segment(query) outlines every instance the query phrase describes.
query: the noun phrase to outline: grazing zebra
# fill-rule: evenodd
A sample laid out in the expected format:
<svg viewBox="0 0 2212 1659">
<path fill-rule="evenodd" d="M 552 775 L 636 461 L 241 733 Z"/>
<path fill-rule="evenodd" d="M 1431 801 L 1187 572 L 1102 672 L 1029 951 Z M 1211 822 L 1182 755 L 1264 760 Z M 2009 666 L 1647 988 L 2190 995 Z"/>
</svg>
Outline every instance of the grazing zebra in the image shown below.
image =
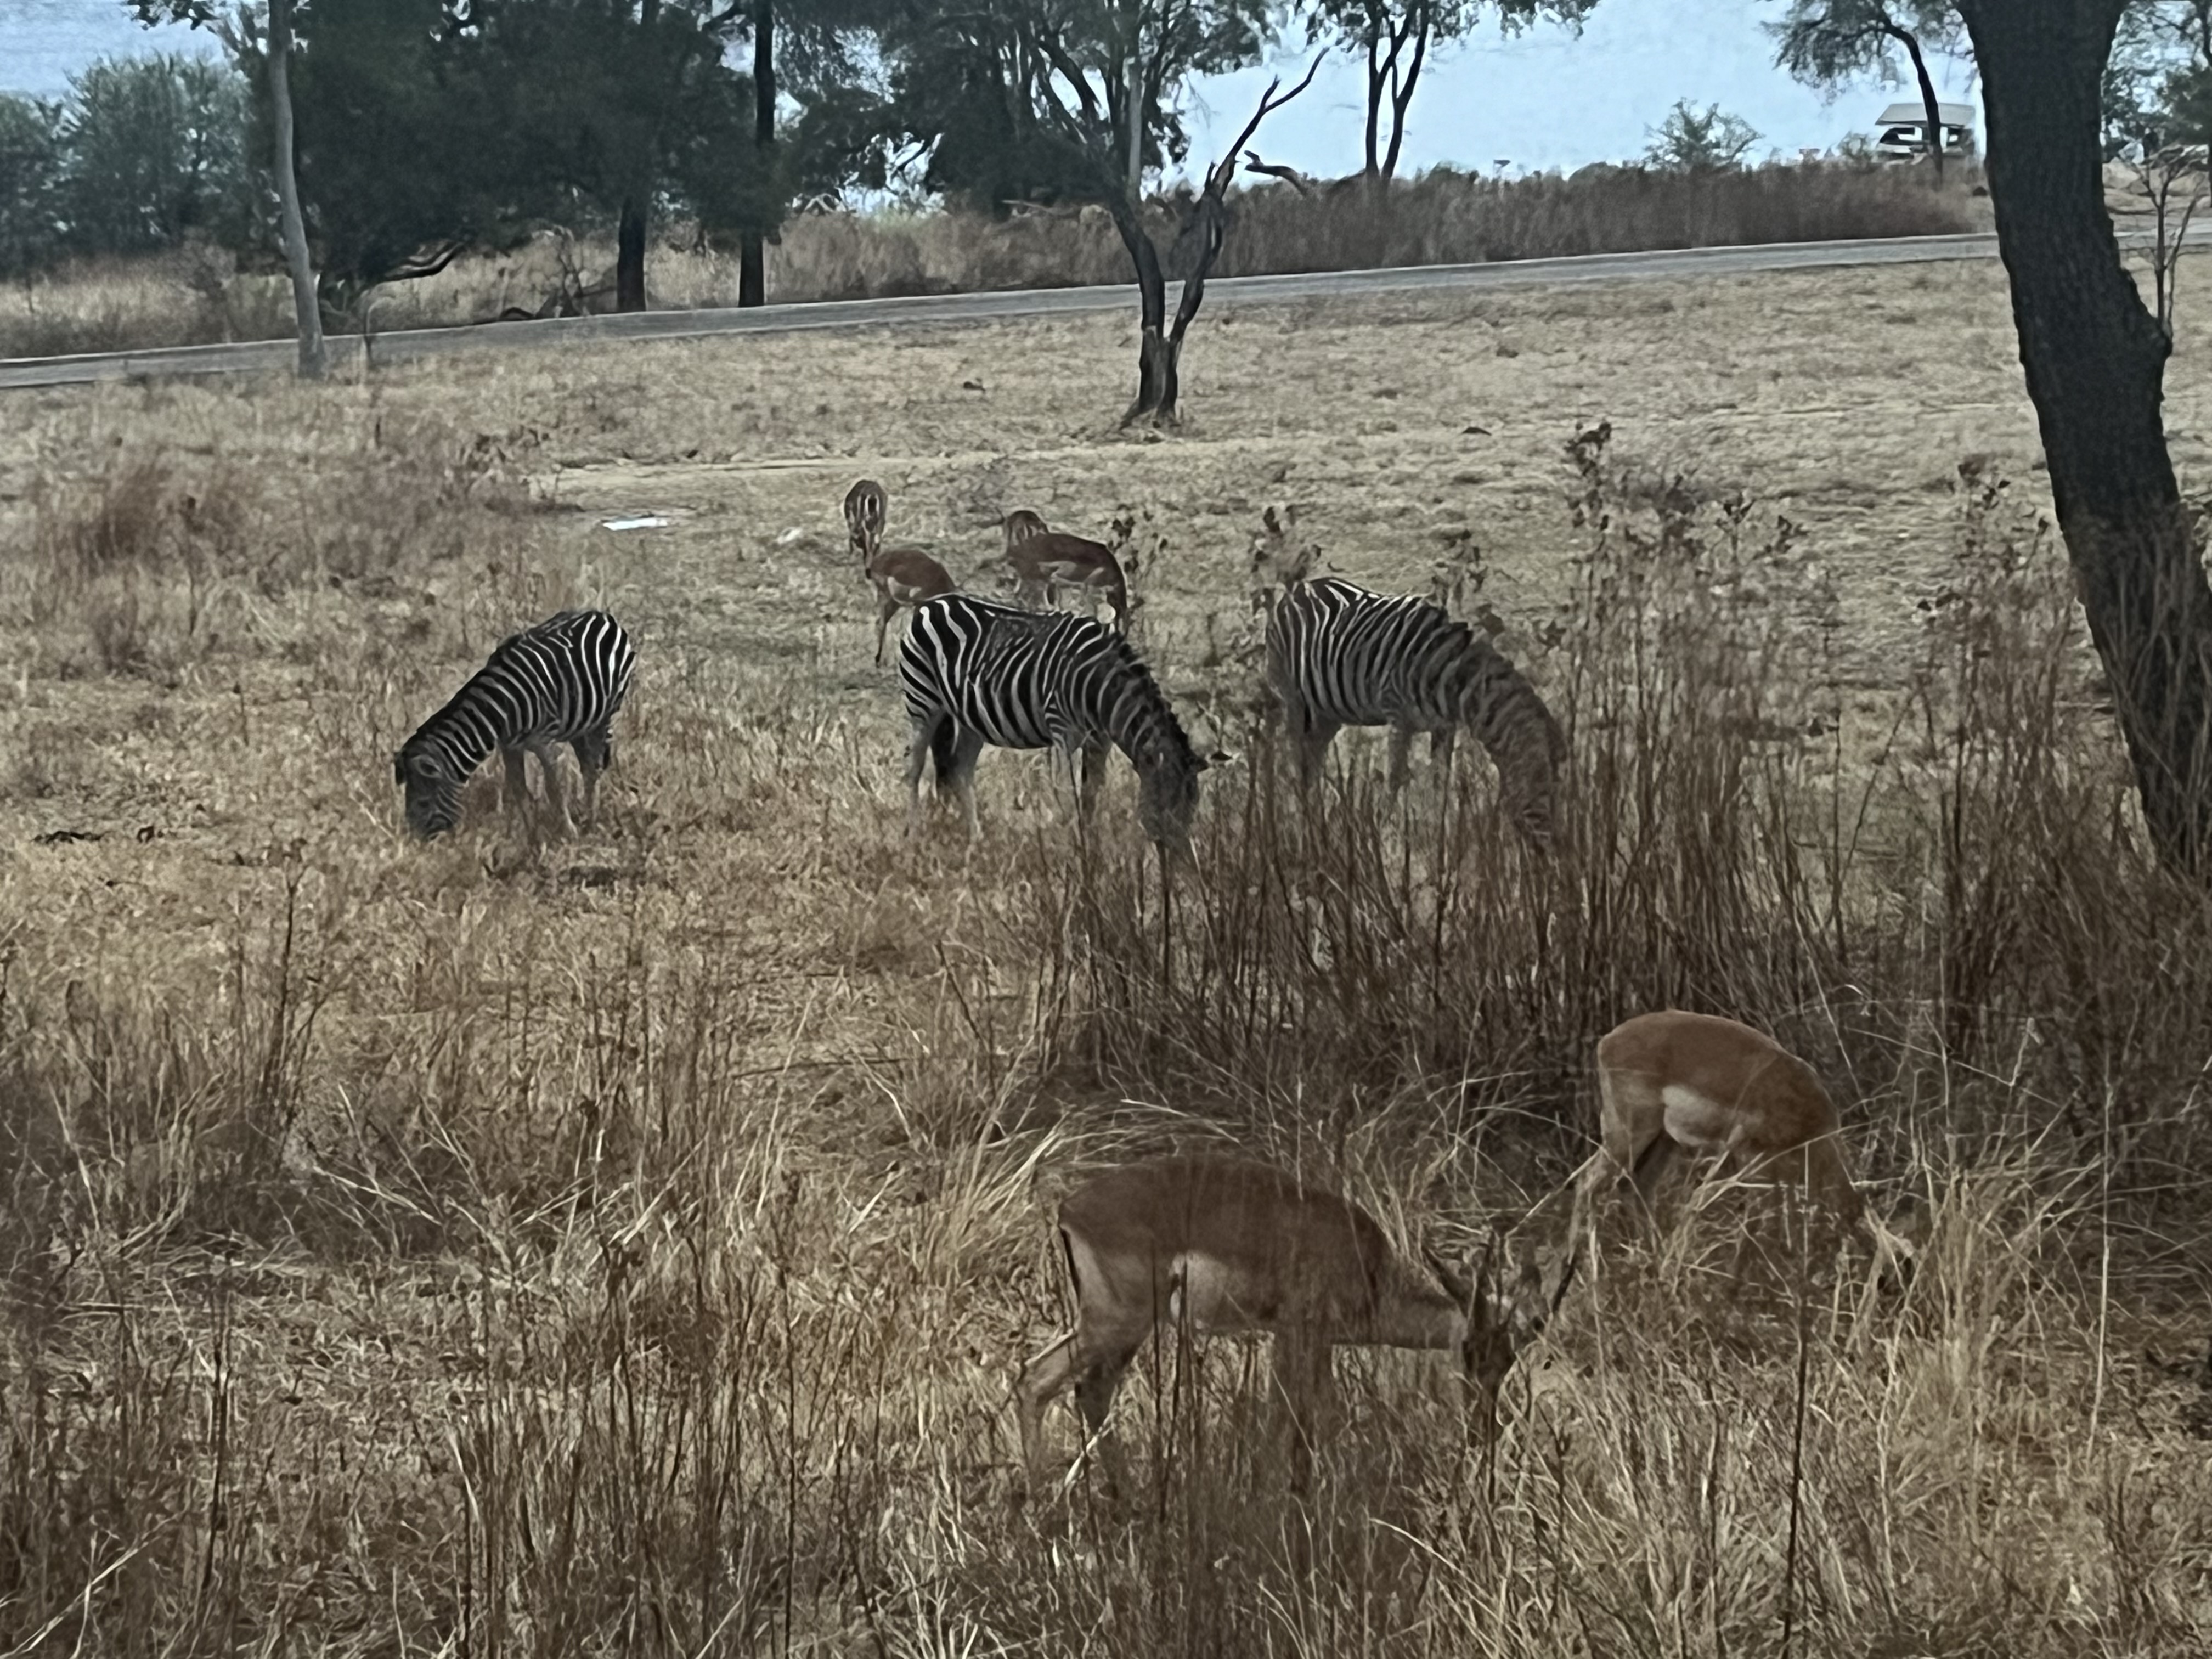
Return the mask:
<svg viewBox="0 0 2212 1659">
<path fill-rule="evenodd" d="M 853 550 L 865 566 L 878 549 L 886 522 L 887 501 L 884 487 L 873 480 L 863 479 L 854 483 L 844 499 L 843 512 Z"/>
<path fill-rule="evenodd" d="M 520 813 L 527 798 L 523 755 L 536 754 L 549 800 L 567 828 L 571 826 L 553 746 L 568 743 L 582 771 L 586 823 L 594 815 L 597 780 L 611 759 L 611 723 L 629 689 L 636 655 L 621 626 L 605 611 L 571 610 L 507 637 L 446 705 L 421 725 L 395 756 L 395 778 L 404 789 L 407 824 L 416 836 L 427 838 L 451 830 L 459 820 L 460 787 L 495 748 L 504 763 L 508 811 Z"/>
<path fill-rule="evenodd" d="M 1547 842 L 1555 827 L 1559 775 L 1568 752 L 1560 726 L 1533 687 L 1487 641 L 1437 605 L 1418 598 L 1377 595 L 1338 578 L 1322 577 L 1297 583 L 1279 601 L 1267 630 L 1269 678 L 1297 747 L 1301 784 L 1311 786 L 1334 733 L 1344 725 L 1390 726 L 1389 787 L 1395 794 L 1407 781 L 1409 741 L 1415 732 L 1430 732 L 1435 757 L 1448 769 L 1458 726 L 1471 726 L 1498 769 L 1502 805 L 1516 828 L 1532 842 Z"/>
<path fill-rule="evenodd" d="M 981 834 L 972 782 L 975 766 L 985 744 L 1021 749 L 1051 747 L 1080 763 L 1078 805 L 1086 817 L 1092 805 L 1099 763 L 1109 743 L 1127 755 L 1140 776 L 1139 820 L 1148 835 L 1166 849 L 1185 853 L 1204 762 L 1198 756 L 1143 660 L 1121 636 L 1090 617 L 1038 613 L 956 592 L 918 605 L 901 650 L 900 669 L 913 733 L 907 771 L 909 833 L 920 825 L 920 781 L 925 757 L 933 757 L 938 787 L 952 787 L 963 801 L 972 838 Z"/>
</svg>

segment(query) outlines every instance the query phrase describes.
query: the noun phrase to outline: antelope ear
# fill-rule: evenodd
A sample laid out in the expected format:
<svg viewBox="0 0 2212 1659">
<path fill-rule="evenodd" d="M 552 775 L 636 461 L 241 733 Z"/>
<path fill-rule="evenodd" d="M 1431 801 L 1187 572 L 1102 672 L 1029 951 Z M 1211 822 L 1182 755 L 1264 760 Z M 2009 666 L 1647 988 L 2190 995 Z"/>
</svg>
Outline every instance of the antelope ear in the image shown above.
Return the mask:
<svg viewBox="0 0 2212 1659">
<path fill-rule="evenodd" d="M 395 783 L 404 787 L 406 781 L 406 763 L 404 751 L 395 751 L 393 757 L 393 769 Z"/>
</svg>

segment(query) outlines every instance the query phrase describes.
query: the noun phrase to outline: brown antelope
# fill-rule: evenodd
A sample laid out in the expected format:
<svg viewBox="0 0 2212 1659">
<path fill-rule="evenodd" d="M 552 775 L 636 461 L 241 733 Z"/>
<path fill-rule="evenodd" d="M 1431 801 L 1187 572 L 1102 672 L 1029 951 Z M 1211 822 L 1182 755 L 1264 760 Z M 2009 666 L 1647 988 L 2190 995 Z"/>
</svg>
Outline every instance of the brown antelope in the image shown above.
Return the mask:
<svg viewBox="0 0 2212 1659">
<path fill-rule="evenodd" d="M 957 590 L 957 584 L 939 562 L 916 548 L 896 547 L 878 550 L 866 561 L 866 574 L 879 595 L 879 615 L 875 662 L 881 665 L 889 620 L 902 605 L 911 606 Z"/>
<path fill-rule="evenodd" d="M 1015 574 L 1018 598 L 1026 605 L 1055 605 L 1060 586 L 1079 588 L 1103 598 L 1112 609 L 1117 626 L 1127 631 L 1128 599 L 1123 572 L 1113 551 L 1102 543 L 1050 530 L 1042 518 L 1031 511 L 1018 510 L 1005 518 L 1006 556 Z"/>
<path fill-rule="evenodd" d="M 1077 1309 L 1074 1327 L 1024 1367 L 1014 1389 L 1025 1462 L 1033 1485 L 1044 1480 L 1040 1423 L 1045 1406 L 1072 1385 L 1088 1434 L 1098 1436 L 1123 1375 L 1148 1336 L 1182 1322 L 1195 1334 L 1267 1334 L 1273 1337 L 1273 1373 L 1291 1414 L 1294 1486 L 1305 1486 L 1314 1433 L 1332 1393 L 1330 1352 L 1339 1344 L 1452 1351 L 1482 1395 L 1492 1399 L 1531 1328 L 1508 1316 L 1486 1282 L 1480 1295 L 1431 1255 L 1425 1270 L 1398 1254 L 1372 1216 L 1351 1201 L 1304 1184 L 1290 1171 L 1263 1163 L 1218 1156 L 1180 1156 L 1125 1166 L 1098 1176 L 1065 1198 L 1057 1226 Z"/>
<path fill-rule="evenodd" d="M 887 501 L 883 486 L 870 478 L 854 483 L 843 501 L 843 512 L 853 550 L 865 567 L 878 550 L 886 520 Z"/>
<path fill-rule="evenodd" d="M 1879 1272 L 1901 1273 L 1913 1249 L 1874 1218 L 1854 1182 L 1841 1139 L 1838 1111 L 1813 1069 L 1769 1036 L 1734 1019 L 1665 1010 L 1634 1017 L 1614 1028 L 1598 1044 L 1601 1147 L 1572 1177 L 1572 1202 L 1557 1302 L 1573 1276 L 1601 1195 L 1627 1176 L 1648 1206 L 1667 1165 L 1683 1152 L 1726 1158 L 1747 1174 L 1780 1173 L 1871 1244 Z"/>
</svg>

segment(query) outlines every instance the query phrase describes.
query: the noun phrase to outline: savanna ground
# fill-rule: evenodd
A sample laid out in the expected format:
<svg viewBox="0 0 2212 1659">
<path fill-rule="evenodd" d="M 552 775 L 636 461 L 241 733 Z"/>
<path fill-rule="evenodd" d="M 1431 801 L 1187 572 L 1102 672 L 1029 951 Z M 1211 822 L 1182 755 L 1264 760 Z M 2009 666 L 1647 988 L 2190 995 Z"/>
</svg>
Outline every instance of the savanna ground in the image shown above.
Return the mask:
<svg viewBox="0 0 2212 1659">
<path fill-rule="evenodd" d="M 455 359 L 355 384 L 180 383 L 15 396 L 0 447 L 0 1652 L 629 1652 L 2186 1655 L 2212 1637 L 2212 1376 L 2206 1373 L 2212 906 L 2150 865 L 2042 505 L 2001 269 L 1992 263 L 1210 313 L 1192 337 L 1180 434 L 1121 434 L 1134 331 L 1121 318 Z M 1288 1498 L 1250 1349 L 1149 1361 L 1120 1410 L 1133 1489 L 1111 1500 L 1086 1476 L 1018 1505 L 1008 1378 L 1063 1322 L 1050 1201 L 1080 1171 L 1148 1148 L 1231 1142 L 1277 1154 L 1455 1249 L 1553 1188 L 1589 1146 L 1591 1042 L 1626 1013 L 1673 1003 L 1741 1015 L 1776 1031 L 1832 1080 L 1863 1178 L 1922 1249 L 1911 1287 L 1859 1310 L 1856 1274 L 1806 1271 L 1768 1207 L 1723 1194 L 1656 1250 L 1626 1227 L 1517 1375 L 1492 1443 L 1436 1356 L 1342 1356 L 1346 1407 L 1309 1506 Z M 1079 837 L 1039 757 L 986 756 L 980 845 L 944 817 L 903 837 L 902 720 L 837 507 L 863 473 L 889 486 L 892 528 L 988 588 L 1003 510 L 1124 537 L 1142 596 L 1136 635 L 1213 766 L 1192 865 L 1169 890 L 1135 832 L 1126 767 Z M 1256 693 L 1255 533 L 1270 505 L 1334 569 L 1487 614 L 1574 731 L 1577 781 L 1560 848 L 1532 857 L 1497 823 L 1480 757 L 1389 806 L 1368 743 L 1340 742 L 1336 788 L 1309 813 L 1291 801 Z M 510 629 L 575 602 L 611 608 L 642 656 L 596 829 L 574 842 L 510 834 L 488 777 L 462 834 L 424 848 L 403 838 L 390 753 Z M 2209 271 L 2188 269 L 2168 416 L 2187 484 L 2208 483 Z"/>
</svg>

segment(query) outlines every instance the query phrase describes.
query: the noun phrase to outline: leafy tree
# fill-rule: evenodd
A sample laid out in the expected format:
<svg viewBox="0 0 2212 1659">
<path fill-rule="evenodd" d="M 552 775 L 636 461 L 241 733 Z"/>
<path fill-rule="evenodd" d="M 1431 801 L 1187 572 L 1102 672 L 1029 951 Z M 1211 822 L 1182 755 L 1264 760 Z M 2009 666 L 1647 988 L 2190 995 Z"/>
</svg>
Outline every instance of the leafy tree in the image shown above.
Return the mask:
<svg viewBox="0 0 2212 1659">
<path fill-rule="evenodd" d="M 1924 55 L 1927 50 L 1953 51 L 1962 42 L 1962 28 L 1949 0 L 1793 0 L 1782 21 L 1766 27 L 1778 43 L 1777 62 L 1802 82 L 1832 88 L 1871 72 L 1890 85 L 1901 80 L 1893 53 L 1899 47 L 1905 53 L 1922 100 L 1936 175 L 1941 178 L 1943 162 L 1938 100 Z"/>
<path fill-rule="evenodd" d="M 1740 165 L 1761 136 L 1742 118 L 1712 104 L 1701 112 L 1686 100 L 1678 100 L 1659 127 L 1650 131 L 1650 143 L 1644 156 L 1647 164 L 1663 170 L 1697 173 L 1726 170 Z"/>
<path fill-rule="evenodd" d="M 617 223 L 617 308 L 635 311 L 645 307 L 644 258 L 649 220 L 657 207 L 688 206 L 708 234 L 773 229 L 782 214 L 781 181 L 753 135 L 752 86 L 723 60 L 743 0 L 716 11 L 701 0 L 537 0 L 491 11 L 483 24 L 490 68 L 510 88 L 511 143 L 552 198 L 605 213 Z"/>
<path fill-rule="evenodd" d="M 1496 15 L 1503 31 L 1511 33 L 1546 17 L 1577 28 L 1598 0 L 1309 0 L 1306 34 L 1310 44 L 1329 43 L 1364 60 L 1365 76 L 1364 173 L 1370 179 L 1394 178 L 1402 147 L 1411 104 L 1431 47 L 1469 35 L 1487 11 Z M 1387 143 L 1381 134 L 1384 110 L 1390 115 Z"/>
<path fill-rule="evenodd" d="M 893 13 L 890 0 L 739 0 L 739 25 L 750 33 L 754 121 L 752 141 L 764 164 L 776 166 L 787 191 L 814 194 L 854 182 L 881 186 L 884 112 L 882 101 L 866 88 L 863 61 L 866 33 Z M 765 230 L 757 225 L 741 233 L 738 304 L 742 307 L 765 304 Z M 799 105 L 800 114 L 790 155 L 777 158 L 779 106 L 786 97 Z"/>
<path fill-rule="evenodd" d="M 215 31 L 242 64 L 258 56 L 270 122 L 272 170 L 279 199 L 281 238 L 293 289 L 299 341 L 298 374 L 304 379 L 322 379 L 326 362 L 317 289 L 296 176 L 290 76 L 293 55 L 292 0 L 266 0 L 265 27 L 258 27 L 255 13 L 241 0 L 234 13 L 213 0 L 125 0 L 142 22 L 150 25 L 167 21 Z"/>
<path fill-rule="evenodd" d="M 0 93 L 0 276 L 24 276 L 51 262 L 61 251 L 67 222 L 63 204 L 66 144 L 64 108 L 58 103 Z"/>
<path fill-rule="evenodd" d="M 2172 344 L 2120 259 L 2102 181 L 2108 70 L 2129 0 L 1957 0 L 1981 77 L 1987 124 L 1985 161 L 2028 392 L 2037 412 L 2054 504 L 2094 641 L 2105 666 L 2154 848 L 2171 867 L 2200 879 L 2212 875 L 2212 597 L 2191 518 L 2181 501 L 2161 419 L 2163 369 Z"/>
<path fill-rule="evenodd" d="M 2174 147 L 2203 144 L 2212 136 L 2212 0 L 2136 0 L 2122 13 L 2101 88 L 2107 156 L 2146 155 Z"/>
<path fill-rule="evenodd" d="M 234 244 L 254 225 L 255 173 L 246 149 L 251 123 L 251 92 L 243 76 L 227 66 L 197 57 L 164 54 L 142 58 L 102 60 L 74 78 L 66 108 L 64 205 L 71 247 L 89 253 L 132 253 L 174 246 L 190 231 L 203 231 Z"/>
<path fill-rule="evenodd" d="M 532 213 L 550 205 L 512 118 L 514 88 L 490 58 L 488 44 L 454 0 L 315 0 L 301 17 L 302 51 L 294 79 L 301 174 L 318 253 L 323 301 L 330 311 L 343 315 L 380 284 L 434 275 L 469 246 L 507 246 L 528 233 Z"/>
<path fill-rule="evenodd" d="M 903 0 L 881 26 L 882 45 L 891 68 L 894 116 L 903 135 L 930 151 L 925 187 L 997 211 L 1011 201 L 1096 200 L 1133 196 L 1145 172 L 1182 161 L 1189 145 L 1176 101 L 1189 78 L 1255 64 L 1268 41 L 1274 0 L 988 0 L 954 10 L 927 0 Z"/>
</svg>

